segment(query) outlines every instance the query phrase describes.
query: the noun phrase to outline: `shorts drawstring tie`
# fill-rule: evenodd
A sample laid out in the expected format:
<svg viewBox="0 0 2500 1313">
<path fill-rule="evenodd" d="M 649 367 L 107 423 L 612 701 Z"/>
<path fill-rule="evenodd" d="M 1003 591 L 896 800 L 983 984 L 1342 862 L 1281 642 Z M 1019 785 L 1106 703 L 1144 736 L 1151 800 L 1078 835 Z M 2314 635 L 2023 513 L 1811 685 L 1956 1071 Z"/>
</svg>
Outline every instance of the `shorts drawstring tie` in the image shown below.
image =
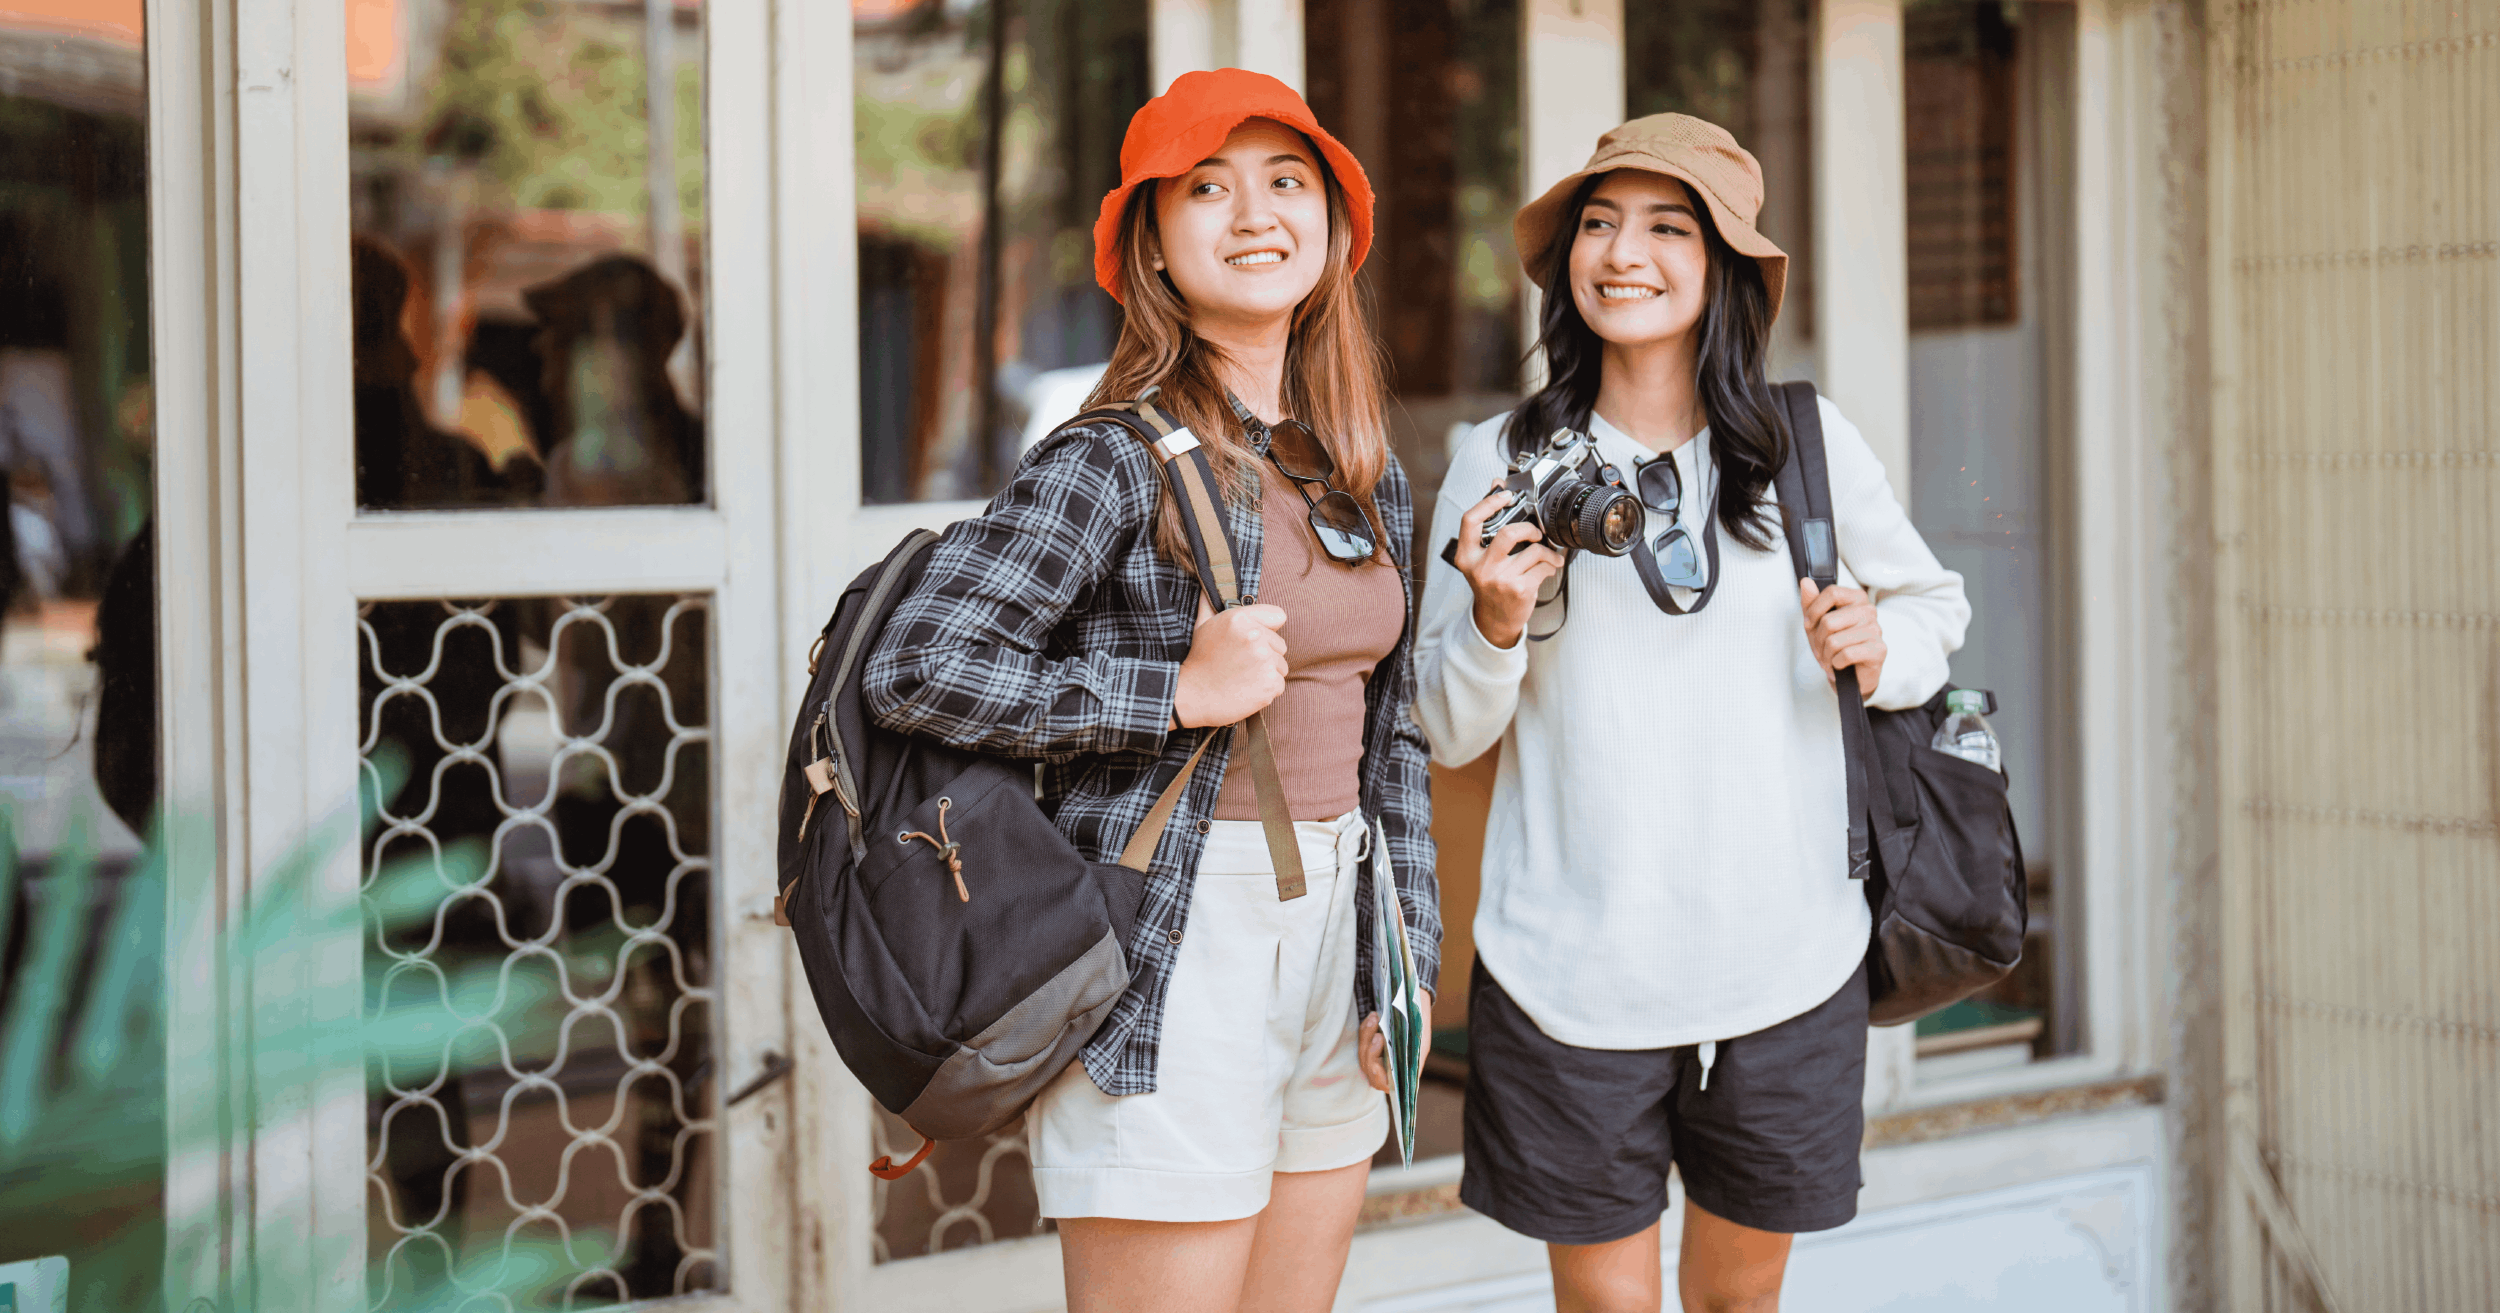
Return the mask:
<svg viewBox="0 0 2500 1313">
<path fill-rule="evenodd" d="M 1701 1067 L 1701 1076 L 1698 1088 L 1706 1092 L 1711 1069 L 1717 1055 L 1718 1042 L 1714 1040 L 1705 1040 L 1698 1044 L 1698 1057 Z"/>
</svg>

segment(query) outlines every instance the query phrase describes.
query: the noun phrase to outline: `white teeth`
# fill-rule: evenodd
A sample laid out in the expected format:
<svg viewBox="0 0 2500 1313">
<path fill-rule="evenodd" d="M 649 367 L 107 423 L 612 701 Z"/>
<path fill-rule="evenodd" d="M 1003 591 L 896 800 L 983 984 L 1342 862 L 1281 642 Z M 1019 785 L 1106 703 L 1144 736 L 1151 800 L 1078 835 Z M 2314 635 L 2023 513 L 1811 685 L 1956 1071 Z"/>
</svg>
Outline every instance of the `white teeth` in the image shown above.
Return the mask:
<svg viewBox="0 0 2500 1313">
<path fill-rule="evenodd" d="M 1639 287 L 1608 285 L 1601 285 L 1598 289 L 1602 299 L 1653 299 L 1660 294 L 1656 289 Z"/>
<path fill-rule="evenodd" d="M 1255 251 L 1227 259 L 1225 263 L 1235 266 L 1263 265 L 1282 262 L 1285 258 L 1284 253 L 1273 251 Z"/>
</svg>

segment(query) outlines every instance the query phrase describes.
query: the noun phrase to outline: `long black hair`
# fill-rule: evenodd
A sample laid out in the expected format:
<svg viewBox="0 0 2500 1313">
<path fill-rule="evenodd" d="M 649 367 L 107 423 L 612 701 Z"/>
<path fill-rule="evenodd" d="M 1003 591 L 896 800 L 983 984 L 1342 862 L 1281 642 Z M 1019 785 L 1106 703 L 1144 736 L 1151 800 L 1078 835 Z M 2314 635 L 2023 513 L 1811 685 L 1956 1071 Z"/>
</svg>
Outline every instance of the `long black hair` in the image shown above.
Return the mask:
<svg viewBox="0 0 2500 1313">
<path fill-rule="evenodd" d="M 1693 194 L 1709 261 L 1704 307 L 1699 318 L 1696 387 L 1712 437 L 1712 453 L 1719 472 L 1718 518 L 1723 532 L 1754 550 L 1769 550 L 1772 540 L 1761 515 L 1765 496 L 1788 453 L 1788 436 L 1765 377 L 1772 316 L 1768 293 L 1758 263 L 1726 244 L 1705 201 Z M 1507 454 L 1535 449 L 1558 427 L 1586 433 L 1601 381 L 1603 343 L 1578 310 L 1570 287 L 1570 253 L 1587 199 L 1607 174 L 1588 178 L 1575 193 L 1550 249 L 1542 253 L 1547 273 L 1537 346 L 1545 352 L 1549 382 L 1513 412 L 1504 430 Z"/>
</svg>

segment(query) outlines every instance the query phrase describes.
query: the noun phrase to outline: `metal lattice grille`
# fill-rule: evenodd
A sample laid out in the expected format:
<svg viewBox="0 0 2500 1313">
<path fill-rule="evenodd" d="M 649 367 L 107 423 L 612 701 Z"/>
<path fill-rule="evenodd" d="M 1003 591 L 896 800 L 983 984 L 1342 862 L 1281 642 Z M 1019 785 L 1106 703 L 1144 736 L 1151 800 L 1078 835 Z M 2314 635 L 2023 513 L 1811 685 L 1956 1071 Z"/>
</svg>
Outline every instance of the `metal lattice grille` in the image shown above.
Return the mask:
<svg viewBox="0 0 2500 1313">
<path fill-rule="evenodd" d="M 1027 1141 L 1021 1124 L 979 1140 L 942 1143 L 909 1175 L 895 1182 L 875 1181 L 873 1204 L 875 1228 L 872 1244 L 874 1260 L 880 1263 L 1050 1232 L 1051 1224 L 1039 1214 Z M 889 1155 L 899 1162 L 917 1150 L 922 1138 L 899 1118 L 878 1107 L 871 1129 L 872 1156 Z"/>
<path fill-rule="evenodd" d="M 440 898 L 412 926 L 368 935 L 367 956 L 383 963 L 368 1005 L 378 1011 L 461 998 L 456 982 L 484 967 L 498 985 L 474 1012 L 455 1005 L 462 1031 L 436 1058 L 374 1058 L 368 1164 L 377 1310 L 423 1295 L 508 1284 L 514 1258 L 554 1267 L 561 1307 L 588 1307 L 720 1288 L 713 1034 L 720 1000 L 713 986 L 709 692 L 705 599 L 627 595 L 609 598 L 367 603 L 360 611 L 362 765 L 379 827 L 365 853 L 365 888 L 411 859 L 439 876 Z M 539 1007 L 528 1007 L 526 980 L 547 983 Z M 513 1308 L 501 1294 L 461 1307 Z"/>
<path fill-rule="evenodd" d="M 2305 1310 L 2320 1305 L 2313 1283 L 2343 1310 L 2490 1310 L 2500 1274 L 2500 852 L 2500 530 L 2500 2 L 2318 0 L 2301 5 L 2215 5 L 2217 190 L 2217 511 L 2223 535 L 2224 832 L 2235 966 L 2228 1005 L 2236 1181 L 2253 1210 L 2234 1214 L 2232 1300 L 2238 1309 Z"/>
</svg>

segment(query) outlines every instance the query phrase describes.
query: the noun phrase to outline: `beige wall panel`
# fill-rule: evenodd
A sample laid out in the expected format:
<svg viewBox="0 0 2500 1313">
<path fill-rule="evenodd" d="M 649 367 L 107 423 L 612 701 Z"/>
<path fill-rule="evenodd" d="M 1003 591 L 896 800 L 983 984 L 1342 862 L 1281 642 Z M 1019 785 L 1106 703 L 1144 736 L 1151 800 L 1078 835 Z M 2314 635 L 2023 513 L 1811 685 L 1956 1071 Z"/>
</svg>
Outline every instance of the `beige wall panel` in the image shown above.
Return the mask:
<svg viewBox="0 0 2500 1313">
<path fill-rule="evenodd" d="M 2343 1309 L 2488 1307 L 2500 1264 L 2500 924 L 2500 516 L 2500 30 L 2500 4 L 2484 3 L 2335 3 L 2218 9 L 2214 44 L 2217 519 L 2223 534 L 2225 876 L 2233 931 L 2227 1012 L 2235 1126 L 2259 1151 L 2237 1185 L 2255 1199 L 2277 1189 L 2288 1209 L 2261 1224 L 2252 1210 L 2234 1228 L 2233 1308 L 2307 1309 L 2315 1282 Z"/>
</svg>

